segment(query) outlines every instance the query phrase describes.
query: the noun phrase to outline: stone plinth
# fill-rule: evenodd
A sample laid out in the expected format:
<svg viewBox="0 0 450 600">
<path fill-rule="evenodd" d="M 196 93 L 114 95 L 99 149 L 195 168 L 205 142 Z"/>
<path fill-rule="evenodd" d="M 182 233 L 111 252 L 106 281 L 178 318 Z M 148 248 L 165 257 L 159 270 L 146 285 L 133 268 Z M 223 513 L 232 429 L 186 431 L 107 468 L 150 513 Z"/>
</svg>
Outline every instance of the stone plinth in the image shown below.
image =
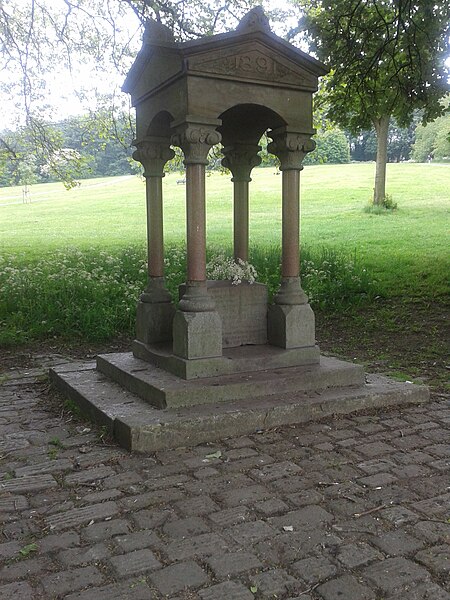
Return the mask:
<svg viewBox="0 0 450 600">
<path fill-rule="evenodd" d="M 84 414 L 105 427 L 123 447 L 136 452 L 153 452 L 162 449 L 194 445 L 231 436 L 245 435 L 286 424 L 300 423 L 333 415 L 351 414 L 356 411 L 404 404 L 426 402 L 429 398 L 428 387 L 396 382 L 380 376 L 368 376 L 366 384 L 312 389 L 308 386 L 295 392 L 285 388 L 269 395 L 264 395 L 263 385 L 258 388 L 247 387 L 248 394 L 241 395 L 239 399 L 180 407 L 158 409 L 97 371 L 92 364 L 64 365 L 50 370 L 51 379 L 58 389 L 75 402 Z M 214 381 L 199 383 L 195 387 L 203 385 L 214 390 Z M 278 383 L 285 379 L 278 374 Z"/>
</svg>

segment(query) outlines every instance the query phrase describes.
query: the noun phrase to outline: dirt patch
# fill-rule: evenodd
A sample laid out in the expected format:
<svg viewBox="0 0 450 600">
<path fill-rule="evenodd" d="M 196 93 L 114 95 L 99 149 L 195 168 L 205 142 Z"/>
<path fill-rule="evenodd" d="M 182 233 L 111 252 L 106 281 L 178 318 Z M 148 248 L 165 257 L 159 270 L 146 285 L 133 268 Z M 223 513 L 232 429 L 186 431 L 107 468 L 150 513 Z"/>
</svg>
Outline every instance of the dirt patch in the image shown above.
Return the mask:
<svg viewBox="0 0 450 600">
<path fill-rule="evenodd" d="M 364 364 L 369 372 L 379 372 L 404 380 L 422 381 L 439 393 L 450 392 L 448 381 L 450 369 L 449 352 L 450 328 L 450 304 L 444 300 L 429 302 L 422 299 L 379 299 L 371 305 L 334 314 L 316 312 L 317 341 L 323 352 Z M 19 369 L 32 369 L 69 360 L 90 360 L 100 353 L 129 351 L 131 339 L 124 337 L 101 343 L 72 343 L 50 340 L 14 348 L 0 349 L 0 372 L 4 375 Z"/>
<path fill-rule="evenodd" d="M 421 381 L 437 392 L 449 392 L 449 375 L 450 305 L 445 300 L 430 302 L 420 299 L 380 299 L 371 305 L 339 314 L 324 314 L 320 313 L 316 314 L 317 339 L 322 351 L 364 364 L 369 372 L 383 373 L 404 380 Z"/>
</svg>

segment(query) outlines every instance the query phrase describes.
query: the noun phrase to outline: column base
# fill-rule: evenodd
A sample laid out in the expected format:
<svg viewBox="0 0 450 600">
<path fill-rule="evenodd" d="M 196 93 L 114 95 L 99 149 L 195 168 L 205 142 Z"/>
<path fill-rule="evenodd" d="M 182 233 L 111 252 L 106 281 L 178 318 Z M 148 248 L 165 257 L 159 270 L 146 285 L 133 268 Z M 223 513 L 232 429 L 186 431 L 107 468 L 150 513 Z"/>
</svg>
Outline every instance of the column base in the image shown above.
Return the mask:
<svg viewBox="0 0 450 600">
<path fill-rule="evenodd" d="M 286 349 L 295 348 L 310 347 L 315 345 L 315 316 L 309 304 L 293 305 L 286 305 L 274 304 L 269 307 L 268 314 L 268 339 L 270 344 Z"/>
<path fill-rule="evenodd" d="M 170 342 L 172 339 L 172 326 L 175 313 L 175 308 L 171 302 L 147 302 L 139 301 L 137 306 L 136 323 L 136 339 L 143 343 L 148 344 L 163 342 Z"/>
<path fill-rule="evenodd" d="M 175 355 L 185 359 L 192 359 L 216 357 L 222 356 L 222 324 L 218 313 L 214 311 L 194 312 L 177 311 L 173 320 L 173 352 Z"/>
<path fill-rule="evenodd" d="M 283 277 L 281 281 L 280 287 L 274 298 L 274 303 L 281 305 L 303 305 L 308 303 L 308 298 L 301 286 L 300 277 Z"/>
</svg>

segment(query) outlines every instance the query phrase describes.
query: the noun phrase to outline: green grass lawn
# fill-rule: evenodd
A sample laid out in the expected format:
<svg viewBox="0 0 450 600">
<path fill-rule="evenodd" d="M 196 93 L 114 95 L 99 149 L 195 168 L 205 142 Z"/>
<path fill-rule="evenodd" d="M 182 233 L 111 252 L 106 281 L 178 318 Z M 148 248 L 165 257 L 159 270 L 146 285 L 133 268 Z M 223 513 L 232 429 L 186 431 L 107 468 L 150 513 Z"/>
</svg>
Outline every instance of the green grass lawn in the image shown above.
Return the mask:
<svg viewBox="0 0 450 600">
<path fill-rule="evenodd" d="M 448 245 L 450 168 L 447 164 L 388 164 L 388 191 L 400 208 L 392 213 L 380 215 L 365 213 L 363 209 L 370 199 L 374 172 L 374 164 L 323 165 L 306 167 L 301 176 L 302 214 L 302 242 L 307 248 L 331 247 L 357 254 L 358 259 L 372 272 L 378 281 L 379 292 L 388 296 L 400 294 L 421 295 L 442 295 L 448 291 L 449 254 Z M 22 188 L 0 188 L 0 250 L 2 254 L 24 254 L 24 260 L 35 259 L 58 248 L 69 246 L 83 249 L 94 247 L 110 251 L 130 245 L 145 245 L 145 185 L 136 176 L 83 181 L 78 188 L 66 192 L 61 184 L 38 184 L 30 188 L 31 203 L 22 203 Z M 254 169 L 251 188 L 250 230 L 251 246 L 279 245 L 281 236 L 281 178 L 273 168 Z M 214 247 L 230 246 L 232 237 L 232 185 L 228 176 L 215 173 L 207 177 L 208 244 Z M 183 242 L 185 229 L 184 186 L 176 184 L 179 174 L 170 174 L 164 178 L 165 218 L 165 235 L 168 243 Z"/>
</svg>

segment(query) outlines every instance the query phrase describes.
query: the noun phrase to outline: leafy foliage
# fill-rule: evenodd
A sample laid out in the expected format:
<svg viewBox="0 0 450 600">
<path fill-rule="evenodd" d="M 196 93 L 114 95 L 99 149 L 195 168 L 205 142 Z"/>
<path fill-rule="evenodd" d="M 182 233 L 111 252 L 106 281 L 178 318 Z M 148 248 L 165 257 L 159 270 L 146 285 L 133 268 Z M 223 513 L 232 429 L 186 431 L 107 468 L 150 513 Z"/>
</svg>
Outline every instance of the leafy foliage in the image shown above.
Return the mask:
<svg viewBox="0 0 450 600">
<path fill-rule="evenodd" d="M 411 123 L 414 109 L 422 109 L 424 123 L 443 114 L 443 107 L 440 101 L 448 90 L 448 70 L 444 62 L 448 54 L 450 29 L 450 6 L 445 0 L 418 2 L 410 0 L 342 0 L 338 3 L 328 0 L 310 0 L 305 7 L 305 26 L 311 47 L 321 59 L 332 67 L 326 80 L 324 99 L 328 105 L 327 116 L 353 132 L 369 129 L 375 120 L 387 115 L 394 116 L 402 127 Z"/>
<path fill-rule="evenodd" d="M 413 157 L 415 161 L 422 162 L 433 160 L 450 160 L 450 114 L 438 118 L 425 126 L 419 125 L 416 130 L 416 137 L 413 149 Z"/>
<path fill-rule="evenodd" d="M 416 2 L 410 0 L 319 0 L 299 0 L 305 11 L 304 25 L 310 45 L 320 59 L 329 64 L 331 71 L 325 79 L 322 99 L 326 106 L 325 115 L 354 134 L 374 126 L 377 134 L 377 168 L 375 182 L 374 203 L 384 202 L 386 170 L 388 129 L 390 117 L 394 117 L 399 125 L 405 127 L 411 124 L 415 110 L 420 109 L 424 123 L 443 115 L 444 109 L 441 100 L 448 91 L 448 69 L 445 63 L 448 54 L 450 35 L 450 6 L 446 0 Z"/>
</svg>

